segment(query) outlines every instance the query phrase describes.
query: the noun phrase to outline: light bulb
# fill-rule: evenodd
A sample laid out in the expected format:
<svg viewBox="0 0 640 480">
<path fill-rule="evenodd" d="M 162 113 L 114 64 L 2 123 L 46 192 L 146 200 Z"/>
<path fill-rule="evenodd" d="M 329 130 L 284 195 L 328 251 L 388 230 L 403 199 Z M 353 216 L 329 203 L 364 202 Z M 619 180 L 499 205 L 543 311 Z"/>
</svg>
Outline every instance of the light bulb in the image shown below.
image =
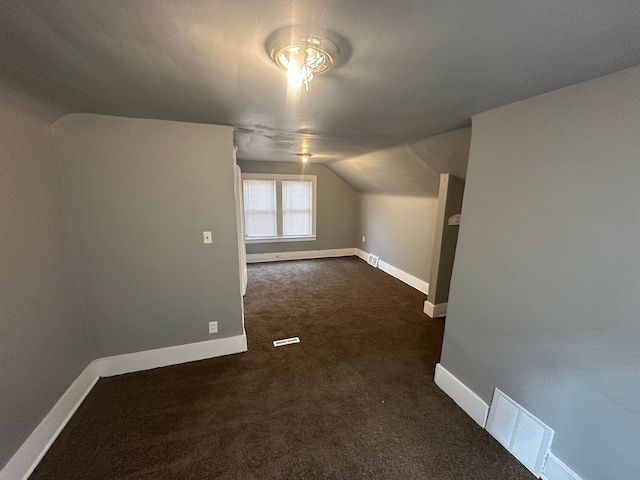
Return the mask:
<svg viewBox="0 0 640 480">
<path fill-rule="evenodd" d="M 300 88 L 303 82 L 303 70 L 297 64 L 296 60 L 292 59 L 288 65 L 287 74 L 288 84 L 290 88 Z"/>
<path fill-rule="evenodd" d="M 288 51 L 288 54 L 281 54 L 281 63 L 286 69 L 289 88 L 293 88 L 296 89 L 301 87 L 305 79 L 304 77 L 305 71 L 305 60 L 306 56 L 305 52 L 301 52 L 299 48 L 293 48 Z"/>
<path fill-rule="evenodd" d="M 307 163 L 309 159 L 314 155 L 310 153 L 299 153 L 295 155 L 304 163 Z"/>
</svg>

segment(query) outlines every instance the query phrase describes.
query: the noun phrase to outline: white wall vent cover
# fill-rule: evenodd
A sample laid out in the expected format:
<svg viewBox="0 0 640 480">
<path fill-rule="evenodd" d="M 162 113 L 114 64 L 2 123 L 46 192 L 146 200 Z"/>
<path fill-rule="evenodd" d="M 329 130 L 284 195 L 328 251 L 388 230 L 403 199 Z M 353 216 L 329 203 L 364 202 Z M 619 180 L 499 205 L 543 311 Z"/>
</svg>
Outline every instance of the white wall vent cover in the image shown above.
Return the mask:
<svg viewBox="0 0 640 480">
<path fill-rule="evenodd" d="M 273 342 L 274 347 L 277 347 L 291 344 L 300 343 L 300 341 L 299 337 L 290 337 L 292 338 L 288 338 L 274 341 Z"/>
<path fill-rule="evenodd" d="M 491 435 L 531 471 L 535 475 L 539 477 L 546 456 L 549 450 L 554 433 L 552 429 L 547 426 L 502 392 L 496 388 L 493 396 L 486 428 Z"/>
<path fill-rule="evenodd" d="M 368 256 L 367 263 L 372 266 L 376 268 L 377 268 L 379 259 L 379 257 L 369 253 Z"/>
</svg>

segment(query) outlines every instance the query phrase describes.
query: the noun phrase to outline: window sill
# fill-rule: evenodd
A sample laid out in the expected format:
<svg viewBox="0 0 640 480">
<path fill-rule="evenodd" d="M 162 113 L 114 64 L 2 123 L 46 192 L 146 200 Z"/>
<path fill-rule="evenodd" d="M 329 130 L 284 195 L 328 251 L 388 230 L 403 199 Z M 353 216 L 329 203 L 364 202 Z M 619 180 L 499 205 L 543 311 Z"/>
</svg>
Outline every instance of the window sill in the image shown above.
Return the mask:
<svg viewBox="0 0 640 480">
<path fill-rule="evenodd" d="M 248 244 L 271 243 L 294 242 L 307 241 L 314 241 L 318 238 L 315 236 L 306 236 L 302 237 L 281 237 L 257 238 L 245 239 L 245 243 Z"/>
</svg>

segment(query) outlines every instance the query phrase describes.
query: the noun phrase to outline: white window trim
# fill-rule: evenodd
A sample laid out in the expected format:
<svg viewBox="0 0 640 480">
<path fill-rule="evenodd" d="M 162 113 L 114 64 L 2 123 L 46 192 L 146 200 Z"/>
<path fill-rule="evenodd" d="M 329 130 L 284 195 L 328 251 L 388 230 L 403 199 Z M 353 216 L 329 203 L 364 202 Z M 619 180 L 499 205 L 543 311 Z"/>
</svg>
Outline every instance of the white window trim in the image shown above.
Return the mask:
<svg viewBox="0 0 640 480">
<path fill-rule="evenodd" d="M 277 236 L 264 238 L 250 237 L 245 236 L 245 243 L 249 244 L 264 243 L 298 242 L 303 241 L 313 241 L 317 240 L 316 229 L 317 205 L 317 175 L 275 174 L 242 173 L 242 180 L 275 180 L 276 184 L 276 220 Z M 283 215 L 282 184 L 283 181 L 312 181 L 312 235 L 308 236 L 283 236 Z"/>
</svg>

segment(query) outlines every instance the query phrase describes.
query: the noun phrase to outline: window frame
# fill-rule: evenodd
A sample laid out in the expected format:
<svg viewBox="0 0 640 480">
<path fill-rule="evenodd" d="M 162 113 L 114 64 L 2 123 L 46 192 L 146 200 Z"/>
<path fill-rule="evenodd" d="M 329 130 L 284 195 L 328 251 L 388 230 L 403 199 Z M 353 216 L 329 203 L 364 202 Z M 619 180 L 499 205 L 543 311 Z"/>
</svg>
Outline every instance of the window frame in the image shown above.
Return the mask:
<svg viewBox="0 0 640 480">
<path fill-rule="evenodd" d="M 244 199 L 244 180 L 273 180 L 276 184 L 276 237 L 247 237 L 246 232 L 243 232 L 245 243 L 249 244 L 312 241 L 317 240 L 316 220 L 317 216 L 317 175 L 278 174 L 248 173 L 243 172 L 241 176 Z M 283 236 L 283 196 L 282 181 L 310 181 L 312 184 L 312 234 L 308 236 Z M 243 206 L 243 215 L 247 215 Z"/>
</svg>

